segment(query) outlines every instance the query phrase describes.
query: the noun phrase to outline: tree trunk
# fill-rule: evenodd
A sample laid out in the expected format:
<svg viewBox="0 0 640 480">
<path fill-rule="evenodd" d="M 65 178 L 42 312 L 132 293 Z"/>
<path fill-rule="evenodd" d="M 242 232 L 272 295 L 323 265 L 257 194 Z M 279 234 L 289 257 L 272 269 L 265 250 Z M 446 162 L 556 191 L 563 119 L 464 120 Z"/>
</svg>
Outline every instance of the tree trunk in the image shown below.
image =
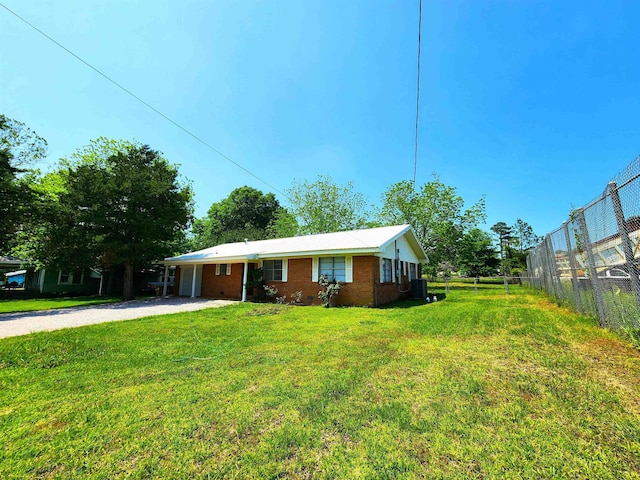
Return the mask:
<svg viewBox="0 0 640 480">
<path fill-rule="evenodd" d="M 133 265 L 127 260 L 124 264 L 124 275 L 123 292 L 123 296 L 124 300 L 131 300 L 134 298 L 133 291 Z"/>
</svg>

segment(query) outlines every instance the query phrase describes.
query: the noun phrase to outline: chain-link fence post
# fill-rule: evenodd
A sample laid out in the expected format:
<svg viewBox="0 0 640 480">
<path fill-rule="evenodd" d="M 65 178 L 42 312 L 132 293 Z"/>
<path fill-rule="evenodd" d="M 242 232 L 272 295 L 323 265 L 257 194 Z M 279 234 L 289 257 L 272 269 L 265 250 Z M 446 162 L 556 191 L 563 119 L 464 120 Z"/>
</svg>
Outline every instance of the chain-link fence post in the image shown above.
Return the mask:
<svg viewBox="0 0 640 480">
<path fill-rule="evenodd" d="M 554 282 L 553 283 L 552 268 L 550 258 L 550 235 L 547 235 L 543 242 L 543 257 L 545 276 L 544 274 L 545 282 L 545 290 L 557 298 Z"/>
<path fill-rule="evenodd" d="M 611 198 L 624 254 L 626 267 L 630 277 L 631 286 L 636 298 L 636 302 L 640 307 L 640 273 L 634 259 L 633 245 L 630 238 L 619 195 L 617 184 L 614 180 L 608 183 L 609 193 Z"/>
<path fill-rule="evenodd" d="M 576 308 L 578 312 L 582 312 L 582 308 L 580 294 L 579 282 L 577 276 L 577 267 L 570 237 L 568 226 L 567 222 L 563 222 L 563 228 L 564 232 L 567 246 L 567 250 L 572 279 L 572 284 L 574 292 L 575 304 Z"/>
<path fill-rule="evenodd" d="M 560 280 L 558 266 L 557 268 L 556 254 L 553 241 L 551 234 L 547 234 L 548 244 L 549 244 L 548 248 L 549 254 L 548 258 L 550 270 L 550 277 L 554 292 L 555 295 L 558 300 L 564 300 L 564 294 Z"/>
<path fill-rule="evenodd" d="M 584 214 L 584 209 L 580 208 L 576 213 L 583 247 L 586 253 L 588 266 L 590 274 L 591 287 L 594 293 L 595 302 L 600 325 L 605 327 L 606 321 L 606 312 L 604 306 L 602 291 L 598 277 L 595 261 Z"/>
<path fill-rule="evenodd" d="M 548 275 L 547 254 L 547 250 L 546 239 L 543 239 L 540 245 L 540 251 L 539 253 L 540 257 L 539 261 L 540 265 L 541 277 L 541 289 L 551 293 L 550 287 L 548 283 Z"/>
</svg>

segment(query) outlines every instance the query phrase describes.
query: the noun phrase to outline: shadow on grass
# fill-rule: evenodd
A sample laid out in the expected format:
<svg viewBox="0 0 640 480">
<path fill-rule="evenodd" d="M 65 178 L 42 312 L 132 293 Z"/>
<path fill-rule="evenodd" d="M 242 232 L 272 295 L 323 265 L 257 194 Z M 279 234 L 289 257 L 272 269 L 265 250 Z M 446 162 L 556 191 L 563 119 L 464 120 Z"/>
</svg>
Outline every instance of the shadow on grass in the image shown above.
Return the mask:
<svg viewBox="0 0 640 480">
<path fill-rule="evenodd" d="M 425 299 L 404 299 L 398 300 L 378 307 L 376 308 L 383 309 L 396 309 L 411 308 L 438 302 L 444 300 L 446 297 L 446 293 L 437 291 L 428 293 L 429 301 L 428 303 Z M 434 294 L 437 298 L 438 301 L 434 302 Z"/>
<path fill-rule="evenodd" d="M 449 285 L 449 290 L 474 291 L 477 286 L 477 290 L 495 290 L 500 288 L 504 284 L 500 283 L 478 283 L 476 287 L 473 283 L 469 284 L 465 283 L 458 283 Z M 428 284 L 428 287 L 430 291 L 436 290 L 438 291 L 446 289 L 446 285 L 443 283 L 438 282 L 438 283 L 433 282 Z M 510 288 L 521 287 L 517 284 L 510 284 L 509 286 Z"/>
</svg>

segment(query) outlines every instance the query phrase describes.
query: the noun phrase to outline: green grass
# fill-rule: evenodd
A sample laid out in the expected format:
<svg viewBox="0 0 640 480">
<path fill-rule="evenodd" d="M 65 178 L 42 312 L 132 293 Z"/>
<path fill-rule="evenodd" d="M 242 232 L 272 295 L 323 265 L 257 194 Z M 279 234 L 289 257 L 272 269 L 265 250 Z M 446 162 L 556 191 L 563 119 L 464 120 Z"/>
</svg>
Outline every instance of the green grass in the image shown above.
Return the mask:
<svg viewBox="0 0 640 480">
<path fill-rule="evenodd" d="M 373 478 L 640 478 L 640 352 L 612 333 L 597 328 L 594 319 L 577 316 L 527 289 L 511 286 L 511 295 L 504 295 L 500 286 L 484 287 L 475 292 L 472 287 L 451 290 L 444 301 L 428 305 L 406 302 L 386 309 L 301 307 L 244 304 L 210 310 L 29 335 L 0 340 L 0 478 Z"/>
<path fill-rule="evenodd" d="M 117 302 L 122 301 L 122 298 L 114 297 L 61 297 L 59 298 L 44 298 L 12 300 L 0 300 L 0 313 L 8 313 L 47 310 L 59 308 L 64 308 Z"/>
</svg>

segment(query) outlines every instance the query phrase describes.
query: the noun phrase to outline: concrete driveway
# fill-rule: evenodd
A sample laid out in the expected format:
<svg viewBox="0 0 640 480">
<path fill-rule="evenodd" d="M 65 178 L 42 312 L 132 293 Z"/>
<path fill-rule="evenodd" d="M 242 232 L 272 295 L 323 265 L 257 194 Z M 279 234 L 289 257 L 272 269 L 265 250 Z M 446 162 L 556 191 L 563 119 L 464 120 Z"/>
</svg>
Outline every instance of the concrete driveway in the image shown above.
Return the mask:
<svg viewBox="0 0 640 480">
<path fill-rule="evenodd" d="M 0 338 L 23 335 L 40 331 L 49 331 L 86 325 L 115 321 L 127 320 L 156 315 L 193 311 L 209 308 L 214 308 L 236 303 L 235 301 L 177 297 L 161 298 L 156 298 L 109 304 L 31 312 L 24 312 L 0 314 Z"/>
</svg>

